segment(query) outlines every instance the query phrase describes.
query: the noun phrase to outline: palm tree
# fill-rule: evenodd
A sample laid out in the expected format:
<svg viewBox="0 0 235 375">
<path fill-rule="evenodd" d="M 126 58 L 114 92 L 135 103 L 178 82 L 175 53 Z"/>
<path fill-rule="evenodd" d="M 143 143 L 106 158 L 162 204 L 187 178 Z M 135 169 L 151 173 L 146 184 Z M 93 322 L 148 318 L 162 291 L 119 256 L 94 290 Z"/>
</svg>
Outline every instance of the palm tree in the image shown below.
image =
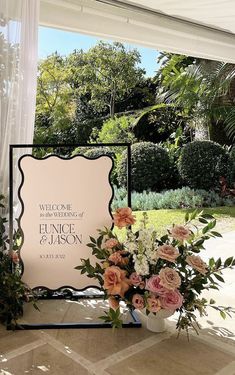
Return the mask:
<svg viewBox="0 0 235 375">
<path fill-rule="evenodd" d="M 210 128 L 212 119 L 218 121 L 222 119 L 225 123 L 225 129 L 229 138 L 235 140 L 235 65 L 226 63 L 206 60 L 194 60 L 189 66 L 181 65 L 180 61 L 183 57 L 174 58 L 175 54 L 172 61 L 172 57 L 162 68 L 159 77 L 161 81 L 161 90 L 157 94 L 157 100 L 161 102 L 173 103 L 183 108 L 187 115 L 191 116 L 191 122 L 195 129 L 195 138 L 200 139 L 210 139 Z"/>
</svg>

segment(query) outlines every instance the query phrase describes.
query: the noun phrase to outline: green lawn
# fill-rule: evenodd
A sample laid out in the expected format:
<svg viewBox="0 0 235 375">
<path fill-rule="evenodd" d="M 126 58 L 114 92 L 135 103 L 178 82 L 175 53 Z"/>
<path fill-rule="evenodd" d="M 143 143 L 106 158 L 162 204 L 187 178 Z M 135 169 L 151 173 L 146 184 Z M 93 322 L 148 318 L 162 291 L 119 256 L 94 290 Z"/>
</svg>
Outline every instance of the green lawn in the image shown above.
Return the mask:
<svg viewBox="0 0 235 375">
<path fill-rule="evenodd" d="M 149 219 L 149 224 L 154 226 L 157 230 L 160 236 L 173 224 L 180 224 L 184 222 L 184 217 L 186 212 L 188 211 L 192 212 L 194 210 L 176 209 L 165 209 L 161 210 L 155 210 L 147 211 Z M 222 233 L 230 231 L 235 230 L 235 206 L 233 207 L 224 207 L 206 208 L 202 211 L 212 214 L 216 218 L 217 222 L 216 230 Z M 139 221 L 142 217 L 142 211 L 134 211 L 137 221 L 133 228 L 134 230 L 138 228 Z M 124 234 L 123 231 L 116 231 L 122 238 Z"/>
</svg>

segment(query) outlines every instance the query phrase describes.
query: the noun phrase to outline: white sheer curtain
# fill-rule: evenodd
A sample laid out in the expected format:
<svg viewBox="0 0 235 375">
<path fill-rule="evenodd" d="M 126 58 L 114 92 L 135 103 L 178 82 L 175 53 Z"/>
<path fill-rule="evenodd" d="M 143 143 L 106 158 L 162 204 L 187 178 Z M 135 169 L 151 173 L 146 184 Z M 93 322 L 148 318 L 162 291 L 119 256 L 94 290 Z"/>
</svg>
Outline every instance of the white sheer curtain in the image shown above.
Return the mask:
<svg viewBox="0 0 235 375">
<path fill-rule="evenodd" d="M 38 31 L 39 9 L 39 0 L 0 0 L 0 192 L 7 197 L 9 190 L 8 182 L 9 174 L 9 144 L 32 143 L 33 139 L 36 93 L 37 65 L 37 47 Z M 15 153 L 15 165 L 20 155 L 20 151 Z"/>
</svg>

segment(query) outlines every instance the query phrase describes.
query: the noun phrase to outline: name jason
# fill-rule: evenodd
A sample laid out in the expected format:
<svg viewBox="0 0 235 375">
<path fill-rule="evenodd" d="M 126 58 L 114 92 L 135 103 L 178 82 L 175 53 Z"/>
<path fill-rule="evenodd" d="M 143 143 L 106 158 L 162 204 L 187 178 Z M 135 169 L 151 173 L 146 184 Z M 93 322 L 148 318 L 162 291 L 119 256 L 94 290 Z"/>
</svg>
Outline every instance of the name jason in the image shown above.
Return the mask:
<svg viewBox="0 0 235 375">
<path fill-rule="evenodd" d="M 42 223 L 40 224 L 39 225 L 39 232 L 41 236 L 40 239 L 40 244 L 43 245 L 47 244 L 50 245 L 63 245 L 67 244 L 71 245 L 78 244 L 82 244 L 82 234 L 79 234 L 75 232 L 75 224 L 68 223 L 58 224 L 54 224 Z"/>
</svg>

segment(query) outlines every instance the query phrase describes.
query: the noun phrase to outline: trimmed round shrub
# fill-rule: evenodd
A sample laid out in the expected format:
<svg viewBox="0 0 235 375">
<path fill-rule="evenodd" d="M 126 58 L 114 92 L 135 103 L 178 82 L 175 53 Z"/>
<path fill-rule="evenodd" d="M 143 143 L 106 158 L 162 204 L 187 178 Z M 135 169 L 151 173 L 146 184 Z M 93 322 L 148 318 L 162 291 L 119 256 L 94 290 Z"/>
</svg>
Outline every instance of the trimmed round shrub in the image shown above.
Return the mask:
<svg viewBox="0 0 235 375">
<path fill-rule="evenodd" d="M 132 190 L 133 191 L 141 192 L 145 190 L 160 191 L 165 188 L 167 180 L 168 180 L 170 171 L 170 162 L 168 154 L 166 150 L 159 146 L 153 143 L 149 142 L 142 142 L 131 145 L 131 168 Z M 127 180 L 127 153 L 128 152 L 124 151 L 120 160 L 118 164 L 117 170 L 118 174 L 118 181 L 121 186 L 126 186 Z"/>
<path fill-rule="evenodd" d="M 218 144 L 210 141 L 193 141 L 183 147 L 180 158 L 179 159 L 178 166 L 181 177 L 186 184 L 192 188 L 203 189 L 209 189 L 219 187 L 219 178 L 222 176 L 226 178 L 229 176 L 229 156 L 225 149 L 221 148 L 223 147 Z"/>
</svg>

